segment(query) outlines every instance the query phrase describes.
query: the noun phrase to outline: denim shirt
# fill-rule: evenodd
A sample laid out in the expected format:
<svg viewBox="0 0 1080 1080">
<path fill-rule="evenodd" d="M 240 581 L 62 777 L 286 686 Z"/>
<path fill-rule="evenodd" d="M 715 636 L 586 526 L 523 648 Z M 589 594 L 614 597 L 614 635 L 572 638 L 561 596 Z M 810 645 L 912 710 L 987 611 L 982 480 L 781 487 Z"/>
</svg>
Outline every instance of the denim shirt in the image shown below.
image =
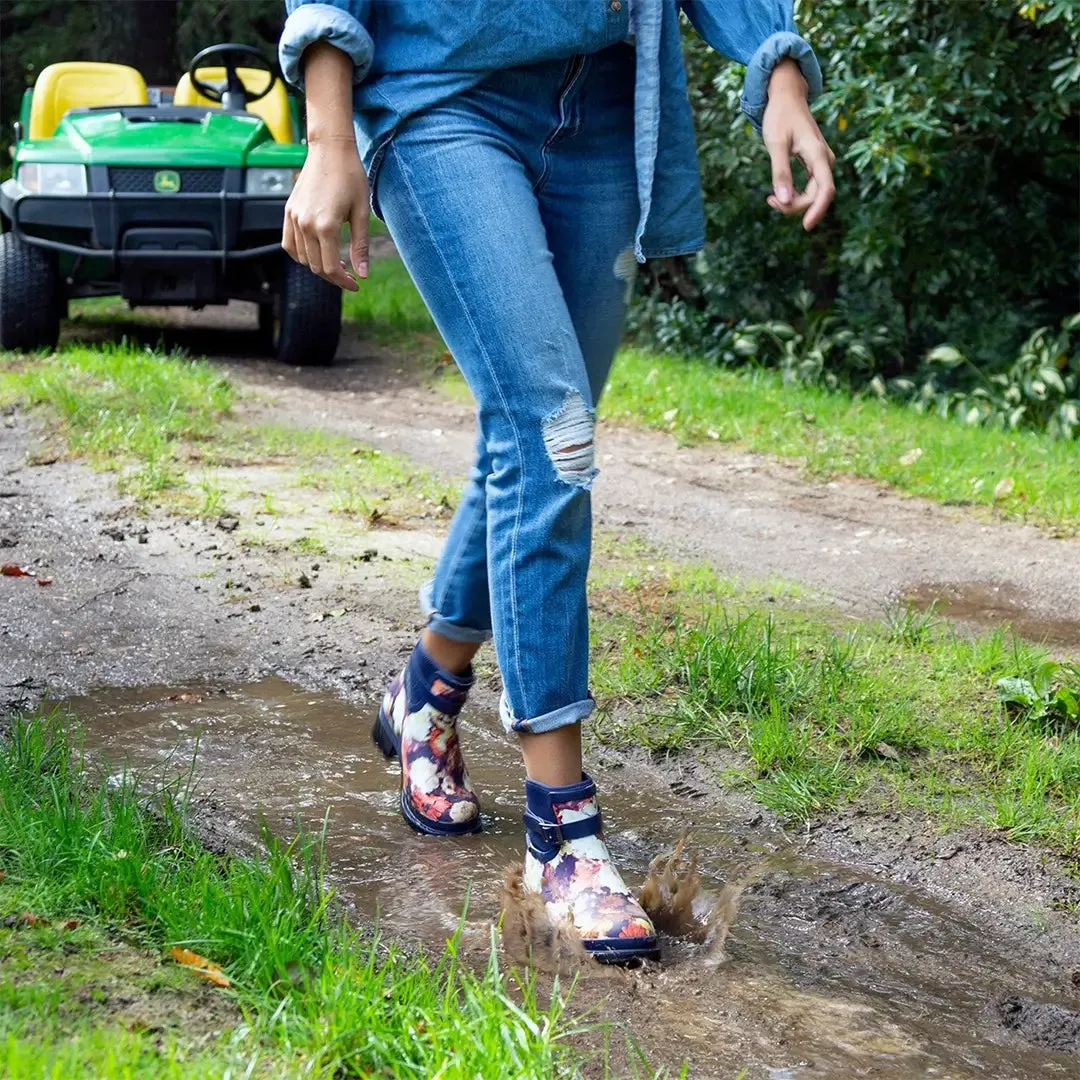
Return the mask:
<svg viewBox="0 0 1080 1080">
<path fill-rule="evenodd" d="M 322 39 L 346 53 L 354 63 L 354 121 L 358 145 L 371 182 L 373 209 L 378 213 L 376 174 L 383 152 L 398 125 L 407 118 L 475 86 L 495 70 L 592 53 L 630 38 L 636 47 L 635 106 L 635 148 L 640 214 L 634 241 L 637 260 L 692 253 L 704 244 L 704 217 L 694 133 L 683 60 L 679 20 L 680 8 L 711 47 L 747 67 L 741 109 L 760 132 L 771 70 L 784 56 L 797 60 L 813 98 L 821 90 L 821 70 L 810 46 L 795 32 L 791 0 L 538 0 L 516 4 L 478 0 L 286 0 L 288 15 L 278 50 L 285 80 L 302 87 L 301 53 L 311 44 Z"/>
</svg>

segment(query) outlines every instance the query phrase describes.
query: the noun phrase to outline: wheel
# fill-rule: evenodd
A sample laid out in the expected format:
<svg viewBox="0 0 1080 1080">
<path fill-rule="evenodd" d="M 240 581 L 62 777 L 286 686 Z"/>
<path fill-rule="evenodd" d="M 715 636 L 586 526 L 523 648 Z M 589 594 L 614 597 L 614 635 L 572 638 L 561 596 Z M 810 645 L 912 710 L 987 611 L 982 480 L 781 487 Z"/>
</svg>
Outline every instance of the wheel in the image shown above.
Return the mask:
<svg viewBox="0 0 1080 1080">
<path fill-rule="evenodd" d="M 342 291 L 284 255 L 284 266 L 276 353 L 279 360 L 290 365 L 327 365 L 333 361 L 341 332 Z"/>
<path fill-rule="evenodd" d="M 26 243 L 11 231 L 0 235 L 0 348 L 26 351 L 54 347 L 58 341 L 61 306 L 58 269 L 54 253 Z"/>
</svg>

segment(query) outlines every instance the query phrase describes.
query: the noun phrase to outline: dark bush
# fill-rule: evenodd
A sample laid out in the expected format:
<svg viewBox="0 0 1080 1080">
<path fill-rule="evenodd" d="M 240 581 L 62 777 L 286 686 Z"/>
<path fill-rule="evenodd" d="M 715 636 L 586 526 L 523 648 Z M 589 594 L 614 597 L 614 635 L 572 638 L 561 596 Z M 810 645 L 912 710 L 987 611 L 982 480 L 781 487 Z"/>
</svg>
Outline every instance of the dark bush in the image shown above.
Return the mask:
<svg viewBox="0 0 1080 1080">
<path fill-rule="evenodd" d="M 638 324 L 662 343 L 731 362 L 747 356 L 779 360 L 785 352 L 758 324 L 786 324 L 796 336 L 794 373 L 806 378 L 826 375 L 860 387 L 877 377 L 876 386 L 946 404 L 940 393 L 966 393 L 1013 369 L 1039 327 L 1065 350 L 1049 358 L 1057 376 L 1047 392 L 1064 404 L 1080 396 L 1080 365 L 1075 332 L 1059 332 L 1064 319 L 1079 308 L 1080 202 L 1077 183 L 1080 62 L 1080 0 L 806 0 L 797 4 L 799 25 L 814 44 L 826 74 L 826 89 L 814 110 L 837 155 L 838 202 L 824 224 L 812 235 L 767 209 L 768 157 L 737 108 L 742 71 L 712 53 L 688 30 L 687 55 L 707 205 L 708 247 L 690 265 L 693 288 L 662 273 L 637 313 Z M 1016 411 L 1015 405 L 999 422 L 1022 424 L 1048 421 L 1047 409 Z M 932 349 L 950 345 L 949 364 L 926 365 Z M 992 415 L 960 408 L 969 423 Z M 736 339 L 731 328 L 758 327 Z"/>
</svg>

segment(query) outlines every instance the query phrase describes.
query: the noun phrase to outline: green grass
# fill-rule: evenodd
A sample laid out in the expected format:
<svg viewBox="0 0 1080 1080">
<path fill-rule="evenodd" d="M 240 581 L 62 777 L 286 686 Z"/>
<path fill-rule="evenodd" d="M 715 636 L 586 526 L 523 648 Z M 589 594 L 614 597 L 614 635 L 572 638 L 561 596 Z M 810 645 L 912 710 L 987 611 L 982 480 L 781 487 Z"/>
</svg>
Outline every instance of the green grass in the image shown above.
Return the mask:
<svg viewBox="0 0 1080 1080">
<path fill-rule="evenodd" d="M 362 281 L 356 293 L 345 292 L 343 300 L 343 316 L 357 325 L 362 335 L 383 344 L 413 349 L 423 344 L 429 349 L 438 345 L 430 339 L 436 332 L 430 315 L 401 260 L 396 258 L 371 260 L 368 280 Z"/>
<path fill-rule="evenodd" d="M 917 808 L 943 824 L 980 824 L 1003 830 L 1011 839 L 1043 845 L 1073 856 L 1080 854 L 1080 734 L 1077 719 L 1049 718 L 1033 708 L 1007 708 L 999 699 L 999 678 L 1047 679 L 1080 695 L 1080 667 L 1052 664 L 1045 651 L 1000 631 L 969 638 L 930 616 L 902 611 L 883 621 L 837 626 L 837 616 L 796 608 L 783 598 L 767 613 L 757 598 L 747 601 L 703 569 L 653 565 L 652 573 L 637 574 L 618 587 L 598 587 L 594 596 L 594 685 L 605 707 L 595 727 L 600 738 L 613 744 L 720 753 L 711 760 L 727 764 L 729 778 L 788 819 L 801 823 L 854 800 L 871 809 Z"/>
<path fill-rule="evenodd" d="M 122 491 L 177 512 L 214 518 L 230 509 L 232 494 L 227 487 L 228 467 L 266 462 L 297 473 L 296 482 L 325 494 L 333 510 L 378 521 L 402 520 L 417 515 L 441 515 L 456 499 L 457 485 L 446 485 L 395 456 L 321 429 L 243 424 L 233 419 L 230 411 L 239 394 L 211 363 L 182 355 L 120 345 L 70 346 L 46 357 L 0 356 L 0 406 L 16 402 L 45 410 L 54 420 L 54 435 L 97 467 L 118 472 Z M 257 510 L 269 515 L 280 508 L 264 492 Z"/>
<path fill-rule="evenodd" d="M 600 413 L 607 418 L 666 430 L 687 441 L 709 440 L 732 441 L 753 450 L 802 459 L 815 475 L 852 474 L 892 484 L 901 489 L 948 504 L 993 506 L 1005 515 L 1072 532 L 1080 525 L 1080 483 L 1077 478 L 1078 444 L 1031 432 L 1007 432 L 971 427 L 873 398 L 783 383 L 777 372 L 751 369 L 725 370 L 693 358 L 629 349 L 619 353 Z"/>
<path fill-rule="evenodd" d="M 0 747 L 0 915 L 30 912 L 51 925 L 0 927 L 0 1073 L 8 1077 L 249 1076 L 510 1078 L 576 1075 L 562 1000 L 556 991 L 549 1006 L 539 1005 L 533 983 L 502 973 L 494 956 L 476 972 L 457 956 L 455 939 L 437 959 L 410 953 L 352 928 L 338 913 L 323 883 L 319 844 L 301 839 L 287 846 L 269 837 L 262 858 L 219 857 L 201 849 L 184 826 L 185 791 L 175 786 L 150 792 L 130 775 L 94 780 L 73 747 L 58 716 L 15 719 Z M 232 988 L 208 991 L 196 977 L 154 957 L 179 944 L 223 965 Z M 225 1028 L 181 1022 L 192 995 L 215 996 Z M 123 1009 L 157 990 L 157 1034 L 124 1021 Z M 174 1009 L 160 1009 L 163 989 L 174 997 Z M 82 923 L 72 931 L 63 927 L 70 918 Z"/>
<path fill-rule="evenodd" d="M 100 466 L 125 470 L 124 487 L 144 498 L 183 484 L 177 450 L 184 441 L 210 440 L 237 397 L 231 385 L 208 363 L 174 354 L 166 356 L 153 350 L 112 345 L 68 347 L 41 359 L 0 355 L 0 405 L 15 402 L 47 407 L 59 420 L 66 443 L 73 452 L 85 455 Z"/>
</svg>

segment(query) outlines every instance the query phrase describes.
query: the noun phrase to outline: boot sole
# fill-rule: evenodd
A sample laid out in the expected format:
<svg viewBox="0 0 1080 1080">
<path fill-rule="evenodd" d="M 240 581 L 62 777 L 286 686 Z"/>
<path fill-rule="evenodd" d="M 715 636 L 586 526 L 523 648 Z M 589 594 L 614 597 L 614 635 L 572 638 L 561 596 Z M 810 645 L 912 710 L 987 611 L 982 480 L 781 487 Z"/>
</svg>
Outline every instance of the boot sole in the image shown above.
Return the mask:
<svg viewBox="0 0 1080 1080">
<path fill-rule="evenodd" d="M 657 939 L 601 939 L 592 941 L 581 939 L 586 952 L 597 962 L 607 965 L 619 965 L 632 964 L 642 961 L 660 961 L 661 955 Z"/>
<path fill-rule="evenodd" d="M 402 816 L 407 824 L 418 833 L 435 836 L 459 836 L 470 835 L 480 831 L 482 824 L 479 814 L 470 822 L 448 825 L 433 823 L 416 812 L 408 798 L 406 789 L 402 786 L 399 805 Z M 379 712 L 372 730 L 372 739 L 387 759 L 400 759 L 400 740 L 395 733 L 391 722 L 380 704 Z"/>
</svg>

